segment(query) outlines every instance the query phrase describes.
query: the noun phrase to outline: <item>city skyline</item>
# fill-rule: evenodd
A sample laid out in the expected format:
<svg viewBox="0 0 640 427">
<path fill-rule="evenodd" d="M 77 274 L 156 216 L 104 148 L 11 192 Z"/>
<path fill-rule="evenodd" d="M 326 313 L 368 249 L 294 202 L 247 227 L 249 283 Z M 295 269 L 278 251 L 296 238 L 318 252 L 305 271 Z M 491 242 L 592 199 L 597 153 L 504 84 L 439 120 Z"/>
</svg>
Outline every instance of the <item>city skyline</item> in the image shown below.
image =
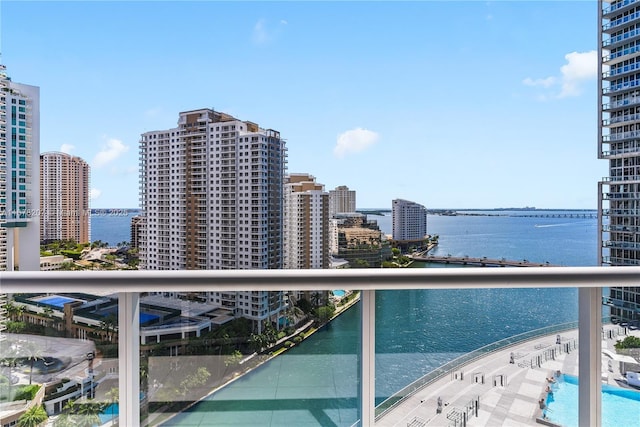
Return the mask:
<svg viewBox="0 0 640 427">
<path fill-rule="evenodd" d="M 430 208 L 476 208 L 519 207 L 596 209 L 598 180 L 607 175 L 606 163 L 597 160 L 596 94 L 597 42 L 592 32 L 598 6 L 593 2 L 357 2 L 205 3 L 146 2 L 2 2 L 2 61 L 14 80 L 41 87 L 41 151 L 64 151 L 87 160 L 92 168 L 92 208 L 139 207 L 138 143 L 143 132 L 174 126 L 178 112 L 209 107 L 245 119 L 267 124 L 280 131 L 288 146 L 288 173 L 311 173 L 329 189 L 344 185 L 358 192 L 358 208 L 390 208 L 393 198 L 411 199 Z"/>
</svg>

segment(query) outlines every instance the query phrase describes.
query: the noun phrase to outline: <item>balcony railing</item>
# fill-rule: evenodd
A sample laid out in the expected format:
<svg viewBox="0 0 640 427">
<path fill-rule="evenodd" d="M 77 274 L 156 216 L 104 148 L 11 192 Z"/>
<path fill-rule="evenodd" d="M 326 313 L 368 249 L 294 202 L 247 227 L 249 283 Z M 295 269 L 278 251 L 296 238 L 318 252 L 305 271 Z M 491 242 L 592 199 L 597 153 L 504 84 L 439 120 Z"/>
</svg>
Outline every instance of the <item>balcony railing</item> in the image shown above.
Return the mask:
<svg viewBox="0 0 640 427">
<path fill-rule="evenodd" d="M 638 1 L 636 0 L 623 0 L 611 5 L 610 7 L 606 8 L 603 9 L 603 14 L 606 15 L 617 11 L 634 4 Z"/>
<path fill-rule="evenodd" d="M 526 268 L 397 269 L 307 270 L 176 271 L 18 272 L 3 272 L 0 279 L 3 293 L 117 292 L 119 296 L 118 322 L 119 406 L 120 425 L 134 426 L 140 424 L 140 292 L 234 292 L 238 290 L 253 291 L 310 291 L 335 289 L 337 284 L 344 289 L 361 290 L 360 369 L 360 424 L 364 426 L 375 425 L 375 330 L 376 318 L 375 291 L 382 290 L 498 288 L 578 288 L 579 371 L 579 425 L 601 426 L 601 330 L 602 287 L 637 286 L 640 279 L 640 267 L 532 267 Z"/>
</svg>

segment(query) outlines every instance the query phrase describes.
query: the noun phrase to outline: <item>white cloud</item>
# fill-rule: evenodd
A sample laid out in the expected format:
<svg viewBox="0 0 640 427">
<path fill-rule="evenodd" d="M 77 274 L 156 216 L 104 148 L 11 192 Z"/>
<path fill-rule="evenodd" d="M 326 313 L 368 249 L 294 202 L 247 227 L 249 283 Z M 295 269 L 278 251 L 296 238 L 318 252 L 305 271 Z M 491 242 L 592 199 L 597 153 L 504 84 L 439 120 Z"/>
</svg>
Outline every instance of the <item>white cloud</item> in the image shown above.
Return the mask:
<svg viewBox="0 0 640 427">
<path fill-rule="evenodd" d="M 282 19 L 279 21 L 279 25 L 268 26 L 266 19 L 259 19 L 256 23 L 253 28 L 252 35 L 252 40 L 254 44 L 259 45 L 264 45 L 272 42 L 282 33 L 284 26 L 288 25 L 288 21 Z"/>
<path fill-rule="evenodd" d="M 362 152 L 373 144 L 379 139 L 379 134 L 370 130 L 359 128 L 355 129 L 349 130 L 339 135 L 338 136 L 336 145 L 334 148 L 334 155 L 339 158 L 343 158 L 346 154 Z"/>
<path fill-rule="evenodd" d="M 64 144 L 61 145 L 60 150 L 62 152 L 67 154 L 71 154 L 71 153 L 75 148 L 75 146 L 73 145 L 64 143 Z"/>
<path fill-rule="evenodd" d="M 103 145 L 102 150 L 97 153 L 93 160 L 92 167 L 99 168 L 113 161 L 129 150 L 129 147 L 123 144 L 120 140 L 111 138 L 107 140 L 106 144 Z"/>
<path fill-rule="evenodd" d="M 270 39 L 269 35 L 266 28 L 266 22 L 264 19 L 260 19 L 254 26 L 253 30 L 252 39 L 255 44 L 261 45 L 267 43 Z"/>
<path fill-rule="evenodd" d="M 545 100 L 549 98 L 561 98 L 577 96 L 582 93 L 582 87 L 584 83 L 597 77 L 597 52 L 593 50 L 586 52 L 572 52 L 565 55 L 567 63 L 560 67 L 560 75 L 534 79 L 530 77 L 523 79 L 522 83 L 527 86 L 536 87 L 540 87 L 546 89 L 556 89 L 550 94 L 538 95 L 537 98 Z"/>
<path fill-rule="evenodd" d="M 582 83 L 596 77 L 597 75 L 597 52 L 593 50 L 591 51 L 582 53 L 576 52 L 572 52 L 566 55 L 567 64 L 561 67 L 562 79 L 562 90 L 558 97 L 577 96 L 582 92 L 581 87 Z"/>
<path fill-rule="evenodd" d="M 91 188 L 90 193 L 90 199 L 93 200 L 98 199 L 102 193 L 102 191 L 96 188 Z"/>
</svg>

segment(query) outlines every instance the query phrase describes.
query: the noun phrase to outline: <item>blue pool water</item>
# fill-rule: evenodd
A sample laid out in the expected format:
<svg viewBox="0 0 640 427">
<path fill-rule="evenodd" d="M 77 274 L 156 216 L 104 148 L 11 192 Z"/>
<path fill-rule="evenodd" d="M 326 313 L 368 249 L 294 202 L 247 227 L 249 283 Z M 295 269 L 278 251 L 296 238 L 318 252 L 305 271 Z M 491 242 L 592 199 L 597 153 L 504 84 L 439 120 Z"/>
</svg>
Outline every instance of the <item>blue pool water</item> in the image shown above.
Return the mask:
<svg viewBox="0 0 640 427">
<path fill-rule="evenodd" d="M 345 295 L 345 291 L 343 290 L 332 290 L 333 294 L 337 297 L 343 297 Z"/>
<path fill-rule="evenodd" d="M 47 297 L 39 300 L 39 302 L 50 305 L 60 308 L 63 308 L 65 303 L 71 302 L 76 300 L 71 298 L 60 296 L 50 296 L 52 297 Z"/>
<path fill-rule="evenodd" d="M 635 426 L 640 425 L 640 392 L 607 385 L 602 385 L 602 427 L 610 427 Z M 546 416 L 549 420 L 564 427 L 578 426 L 578 377 L 563 374 L 554 389 L 553 394 L 548 396 Z"/>
<path fill-rule="evenodd" d="M 141 311 L 139 314 L 139 321 L 141 325 L 144 325 L 151 321 L 156 320 L 160 318 L 160 316 L 153 314 Z M 107 309 L 102 310 L 97 314 L 105 316 L 109 314 L 116 316 L 118 315 L 118 307 L 114 306 Z"/>
<path fill-rule="evenodd" d="M 143 312 L 140 312 L 139 317 L 140 324 L 145 324 L 150 321 L 159 319 L 159 316 L 157 315 L 147 313 Z"/>
<path fill-rule="evenodd" d="M 119 408 L 118 403 L 112 403 L 103 410 L 99 415 L 101 425 L 106 423 L 112 420 L 117 418 L 119 413 Z"/>
</svg>

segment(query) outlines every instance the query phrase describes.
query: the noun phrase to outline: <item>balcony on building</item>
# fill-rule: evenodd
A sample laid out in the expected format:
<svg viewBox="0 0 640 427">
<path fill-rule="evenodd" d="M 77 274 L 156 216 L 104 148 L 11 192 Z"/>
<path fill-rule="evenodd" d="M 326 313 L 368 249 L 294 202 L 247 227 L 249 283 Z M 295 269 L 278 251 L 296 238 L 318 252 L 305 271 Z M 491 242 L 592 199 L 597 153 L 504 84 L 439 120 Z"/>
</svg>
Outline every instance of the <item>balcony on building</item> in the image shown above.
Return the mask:
<svg viewBox="0 0 640 427">
<path fill-rule="evenodd" d="M 203 271 L 69 272 L 48 273 L 38 272 L 17 272 L 3 273 L 3 292 L 40 293 L 55 295 L 61 293 L 100 293 L 106 291 L 118 294 L 118 345 L 111 361 L 104 357 L 99 361 L 110 368 L 104 373 L 119 393 L 120 425 L 141 425 L 141 407 L 146 421 L 162 415 L 161 402 L 155 402 L 152 394 L 154 374 L 175 372 L 170 364 L 180 364 L 180 360 L 196 360 L 177 355 L 178 347 L 169 346 L 169 355 L 160 357 L 148 352 L 165 338 L 178 341 L 197 335 L 216 319 L 203 317 L 193 323 L 177 319 L 166 327 L 153 329 L 153 324 L 140 325 L 143 321 L 154 322 L 154 313 L 140 303 L 140 293 L 167 292 L 191 295 L 209 291 L 221 292 L 222 306 L 236 307 L 236 291 L 330 291 L 337 287 L 361 291 L 360 312 L 360 327 L 358 335 L 350 338 L 357 341 L 358 353 L 346 359 L 340 355 L 322 355 L 353 363 L 347 368 L 359 371 L 359 380 L 353 389 L 358 391 L 352 396 L 344 396 L 357 414 L 361 426 L 373 426 L 380 417 L 381 408 L 376 409 L 375 384 L 375 358 L 380 355 L 375 352 L 376 292 L 392 290 L 398 292 L 421 289 L 433 290 L 483 288 L 577 288 L 579 372 L 579 425 L 600 426 L 599 416 L 601 379 L 599 369 L 594 371 L 591 366 L 600 366 L 603 319 L 601 313 L 601 306 L 620 306 L 638 311 L 638 305 L 627 307 L 625 302 L 602 294 L 602 288 L 613 286 L 633 286 L 640 275 L 640 267 L 533 267 L 525 268 L 396 269 Z M 392 403 L 385 403 L 385 410 L 391 411 L 418 391 L 430 385 L 432 379 L 451 376 L 461 366 L 455 366 L 431 376 L 415 386 L 413 391 L 404 390 Z M 286 405 L 292 405 L 302 414 L 306 414 L 306 402 L 313 400 L 314 396 L 289 396 Z M 263 300 L 271 304 L 265 315 L 278 315 L 279 294 L 263 294 Z M 150 358 L 160 364 L 151 366 L 152 376 L 147 373 L 141 390 L 141 354 L 147 367 Z M 100 395 L 100 387 L 90 383 L 87 387 Z M 252 294 L 249 301 L 258 303 L 260 294 Z M 88 334 L 82 342 L 90 347 L 91 340 Z M 200 399 L 197 395 L 186 394 L 185 399 Z M 90 327 L 78 327 L 78 331 L 90 332 Z M 83 366 L 90 363 L 97 365 L 98 361 L 82 361 Z M 185 331 L 177 327 L 182 322 L 187 325 Z M 145 339 L 141 353 L 141 331 Z M 88 317 L 93 323 L 100 320 Z M 113 331 L 103 330 L 108 336 Z M 248 393 L 244 399 L 253 399 Z"/>
</svg>

